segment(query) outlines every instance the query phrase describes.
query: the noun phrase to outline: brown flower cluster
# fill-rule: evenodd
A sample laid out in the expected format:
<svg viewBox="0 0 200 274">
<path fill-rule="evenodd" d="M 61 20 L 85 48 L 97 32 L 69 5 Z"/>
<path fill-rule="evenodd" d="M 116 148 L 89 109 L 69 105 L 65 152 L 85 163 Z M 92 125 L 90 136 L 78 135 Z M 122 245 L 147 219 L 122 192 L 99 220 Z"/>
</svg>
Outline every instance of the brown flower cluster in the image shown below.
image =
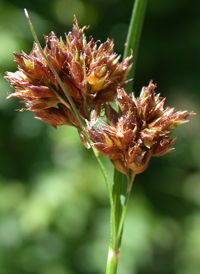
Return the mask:
<svg viewBox="0 0 200 274">
<path fill-rule="evenodd" d="M 122 88 L 130 81 L 125 78 L 131 66 L 130 62 L 132 55 L 120 63 L 119 58 L 113 50 L 114 43 L 109 39 L 98 47 L 91 37 L 88 43 L 84 34 L 85 26 L 81 30 L 75 17 L 72 31 L 66 35 L 66 41 L 57 38 L 52 31 L 49 36 L 45 36 L 46 45 L 44 49 L 45 54 L 64 85 L 59 84 L 58 78 L 52 71 L 36 43 L 29 55 L 23 53 L 14 53 L 15 59 L 19 69 L 15 73 L 7 72 L 6 78 L 16 91 L 7 96 L 20 98 L 27 108 L 34 113 L 37 118 L 55 127 L 59 125 L 68 125 L 77 127 L 82 141 L 87 146 L 87 136 L 98 151 L 109 158 L 119 171 L 127 175 L 130 168 L 136 174 L 143 172 L 147 167 L 151 156 L 160 156 L 170 151 L 176 138 L 171 138 L 172 130 L 177 126 L 186 122 L 186 118 L 194 112 L 180 111 L 176 112 L 174 108 L 164 107 L 164 99 L 154 92 L 155 86 L 151 81 L 148 87 L 143 88 L 139 98 L 135 98 L 133 93 L 129 95 Z M 119 112 L 113 109 L 110 103 L 116 99 Z M 101 122 L 100 116 L 104 111 L 108 123 Z M 66 94 L 66 89 L 71 99 Z"/>
<path fill-rule="evenodd" d="M 58 74 L 72 99 L 78 111 L 83 119 L 88 119 L 91 108 L 100 108 L 102 103 L 114 100 L 116 93 L 116 88 L 119 84 L 124 87 L 127 84 L 126 75 L 131 65 L 129 64 L 132 56 L 126 58 L 123 62 L 119 63 L 119 56 L 113 51 L 114 43 L 109 39 L 98 47 L 91 37 L 88 43 L 84 34 L 85 26 L 81 30 L 75 17 L 72 31 L 66 35 L 66 43 L 60 38 L 59 40 L 52 31 L 49 36 L 45 36 L 46 44 L 44 52 Z M 9 97 L 18 97 L 24 102 L 28 110 L 32 111 L 38 119 L 55 126 L 66 124 L 71 125 L 80 126 L 76 118 L 69 108 L 63 103 L 68 101 L 54 74 L 52 72 L 40 51 L 36 43 L 35 43 L 30 54 L 21 53 L 14 53 L 15 60 L 18 65 L 18 71 L 13 73 L 7 72 L 7 79 L 15 89 L 15 93 L 10 94 Z M 59 94 L 60 98 L 55 94 L 54 90 Z"/>
<path fill-rule="evenodd" d="M 180 111 L 175 112 L 174 108 L 164 107 L 164 99 L 154 92 L 155 86 L 151 81 L 148 87 L 143 87 L 139 98 L 136 99 L 133 93 L 129 95 L 119 86 L 117 90 L 117 97 L 116 101 L 120 111 L 119 113 L 112 108 L 110 104 L 105 105 L 106 115 L 108 123 L 98 121 L 99 115 L 93 111 L 91 121 L 87 130 L 95 148 L 101 153 L 109 157 L 115 167 L 121 172 L 128 175 L 128 170 L 130 169 L 136 174 L 143 172 L 147 167 L 151 156 L 160 156 L 172 150 L 171 146 L 177 138 L 170 138 L 172 129 L 181 124 L 188 122 L 186 118 L 194 112 Z"/>
</svg>

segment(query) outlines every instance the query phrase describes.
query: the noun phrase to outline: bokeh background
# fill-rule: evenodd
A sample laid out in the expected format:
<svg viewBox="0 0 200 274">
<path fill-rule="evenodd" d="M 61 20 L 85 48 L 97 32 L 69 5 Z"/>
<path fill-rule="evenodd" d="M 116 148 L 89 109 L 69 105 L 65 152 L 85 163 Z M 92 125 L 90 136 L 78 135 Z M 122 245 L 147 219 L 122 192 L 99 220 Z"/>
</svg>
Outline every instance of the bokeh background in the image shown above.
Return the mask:
<svg viewBox="0 0 200 274">
<path fill-rule="evenodd" d="M 35 119 L 33 113 L 14 111 L 23 107 L 16 99 L 6 100 L 7 94 L 12 91 L 4 77 L 5 71 L 16 71 L 16 65 L 13 61 L 13 51 L 30 53 L 33 40 L 22 8 L 27 8 L 42 45 L 44 45 L 43 34 L 48 35 L 52 29 L 59 37 L 71 30 L 74 13 L 77 17 L 80 26 L 91 25 L 85 34 L 103 42 L 109 37 L 114 39 L 116 52 L 122 55 L 133 3 L 129 0 L 43 0 L 28 1 L 18 0 L 0 0 L 0 159 L 0 274 L 100 274 L 105 272 L 108 247 L 109 229 L 109 201 L 104 181 L 93 154 L 82 145 L 75 130 L 67 127 L 54 128 Z M 126 218 L 118 273 L 143 274 L 200 274 L 200 124 L 199 120 L 200 106 L 200 2 L 192 0 L 171 0 L 165 1 L 149 0 L 140 47 L 136 70 L 134 91 L 138 96 L 142 86 L 147 85 L 151 78 L 158 84 L 157 92 L 163 97 L 167 97 L 166 104 L 181 109 L 193 110 L 198 114 L 190 118 L 190 122 L 177 129 L 173 135 L 179 137 L 175 143 L 176 151 L 160 158 L 153 158 L 147 170 L 136 177 L 134 184 Z M 114 168 L 107 159 L 103 158 L 111 182 Z"/>
</svg>

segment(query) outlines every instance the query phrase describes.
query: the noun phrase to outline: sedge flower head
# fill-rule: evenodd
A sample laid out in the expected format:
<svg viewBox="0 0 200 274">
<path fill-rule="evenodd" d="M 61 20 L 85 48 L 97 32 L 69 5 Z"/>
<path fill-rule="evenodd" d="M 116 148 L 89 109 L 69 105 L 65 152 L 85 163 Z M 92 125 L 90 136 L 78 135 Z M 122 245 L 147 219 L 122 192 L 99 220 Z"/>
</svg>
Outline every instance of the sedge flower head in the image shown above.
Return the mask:
<svg viewBox="0 0 200 274">
<path fill-rule="evenodd" d="M 185 118 L 195 113 L 184 111 L 177 111 L 173 108 L 168 107 L 164 108 L 164 103 L 165 99 L 161 98 L 159 94 L 156 94 L 154 90 L 156 86 L 151 81 L 148 87 L 143 87 L 139 97 L 135 98 L 134 93 L 128 95 L 123 88 L 118 87 L 117 92 L 117 97 L 116 101 L 119 108 L 119 112 L 115 111 L 110 104 L 105 105 L 105 110 L 107 118 L 107 123 L 103 122 L 99 122 L 99 115 L 93 111 L 90 123 L 87 130 L 94 147 L 101 153 L 106 156 L 109 157 L 115 167 L 121 172 L 127 175 L 129 169 L 133 171 L 136 174 L 143 172 L 147 168 L 151 156 L 161 156 L 173 150 L 172 145 L 177 138 L 171 138 L 172 130 L 179 125 L 180 125 L 189 121 Z"/>
<path fill-rule="evenodd" d="M 108 38 L 106 42 L 97 46 L 97 42 L 94 42 L 92 36 L 88 43 L 84 33 L 85 27 L 79 28 L 76 17 L 74 20 L 72 31 L 67 34 L 64 42 L 62 38 L 57 38 L 53 31 L 49 36 L 44 36 L 46 43 L 44 50 L 45 54 L 58 74 L 72 99 L 82 118 L 87 120 L 91 108 L 100 108 L 101 104 L 109 101 L 113 101 L 116 95 L 116 89 L 117 85 L 125 86 L 128 82 L 126 79 L 126 75 L 131 65 L 129 65 L 132 55 L 120 63 L 119 58 L 113 49 L 114 46 L 113 41 Z M 6 78 L 14 88 L 15 92 L 10 94 L 8 97 L 16 97 L 22 99 L 28 110 L 34 112 L 37 118 L 45 122 L 54 126 L 66 124 L 80 126 L 73 114 L 62 101 L 68 101 L 54 74 L 53 74 L 46 61 L 42 55 L 36 43 L 34 43 L 31 53 L 28 55 L 24 53 L 14 53 L 15 60 L 18 65 L 18 69 L 15 73 L 7 72 Z"/>
</svg>

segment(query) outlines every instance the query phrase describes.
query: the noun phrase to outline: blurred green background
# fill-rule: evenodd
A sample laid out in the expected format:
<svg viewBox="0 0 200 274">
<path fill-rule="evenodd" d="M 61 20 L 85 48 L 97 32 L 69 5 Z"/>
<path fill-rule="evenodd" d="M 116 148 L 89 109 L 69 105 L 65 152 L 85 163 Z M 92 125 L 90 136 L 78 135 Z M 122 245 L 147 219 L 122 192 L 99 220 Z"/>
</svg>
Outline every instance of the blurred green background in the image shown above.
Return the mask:
<svg viewBox="0 0 200 274">
<path fill-rule="evenodd" d="M 7 94 L 12 91 L 4 77 L 4 71 L 16 71 L 16 65 L 13 61 L 13 51 L 30 53 L 33 40 L 22 8 L 27 8 L 40 41 L 44 45 L 43 34 L 48 35 L 52 29 L 59 37 L 71 30 L 74 13 L 77 17 L 80 27 L 91 25 L 86 32 L 87 38 L 91 35 L 97 40 L 105 41 L 107 37 L 114 38 L 116 52 L 122 54 L 132 9 L 133 1 L 127 0 L 40 0 L 31 1 L 18 0 L 0 0 L 0 9 L 0 151 L 0 274 L 104 274 L 107 257 L 109 232 L 109 201 L 104 181 L 93 154 L 82 145 L 75 130 L 67 127 L 54 128 L 35 119 L 32 113 L 14 111 L 23 107 L 17 99 L 5 100 Z M 135 274 L 200 274 L 200 129 L 199 114 L 190 118 L 191 122 L 178 128 L 173 135 L 179 137 L 175 143 L 176 151 L 163 157 L 152 159 L 148 168 L 144 173 L 136 176 L 126 218 L 118 273 Z M 158 84 L 157 92 L 163 97 L 167 97 L 166 104 L 181 109 L 193 110 L 200 114 L 200 1 L 188 0 L 171 0 L 165 1 L 149 0 L 140 47 L 136 71 L 134 91 L 138 97 L 142 85 L 147 85 L 151 78 Z M 107 159 L 103 159 L 112 182 L 113 167 Z"/>
</svg>

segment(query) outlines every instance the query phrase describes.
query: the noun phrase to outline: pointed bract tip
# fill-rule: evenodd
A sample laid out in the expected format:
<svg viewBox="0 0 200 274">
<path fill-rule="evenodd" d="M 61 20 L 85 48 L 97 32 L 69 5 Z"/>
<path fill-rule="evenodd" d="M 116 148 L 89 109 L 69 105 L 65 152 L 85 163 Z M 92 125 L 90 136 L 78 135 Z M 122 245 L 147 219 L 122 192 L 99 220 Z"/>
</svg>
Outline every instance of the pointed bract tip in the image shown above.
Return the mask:
<svg viewBox="0 0 200 274">
<path fill-rule="evenodd" d="M 24 12 L 27 19 L 29 20 L 29 16 L 28 12 L 26 8 L 24 8 Z"/>
</svg>

